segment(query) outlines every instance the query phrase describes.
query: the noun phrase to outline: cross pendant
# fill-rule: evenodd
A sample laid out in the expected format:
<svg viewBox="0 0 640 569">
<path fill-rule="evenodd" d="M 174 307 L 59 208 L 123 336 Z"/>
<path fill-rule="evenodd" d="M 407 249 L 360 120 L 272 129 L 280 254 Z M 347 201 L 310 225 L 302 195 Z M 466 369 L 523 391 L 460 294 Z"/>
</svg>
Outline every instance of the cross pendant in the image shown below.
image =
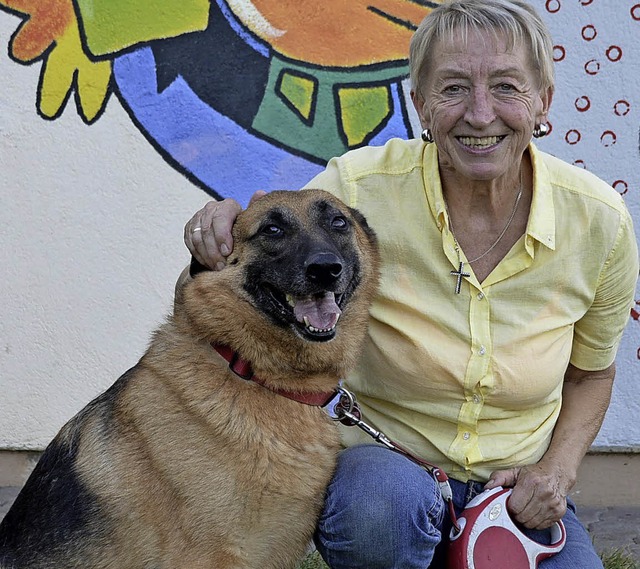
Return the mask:
<svg viewBox="0 0 640 569">
<path fill-rule="evenodd" d="M 456 294 L 460 294 L 461 286 L 462 281 L 463 277 L 469 277 L 471 274 L 463 272 L 464 264 L 461 260 L 457 271 L 451 270 L 450 274 L 457 277 L 457 281 L 455 291 Z"/>
</svg>

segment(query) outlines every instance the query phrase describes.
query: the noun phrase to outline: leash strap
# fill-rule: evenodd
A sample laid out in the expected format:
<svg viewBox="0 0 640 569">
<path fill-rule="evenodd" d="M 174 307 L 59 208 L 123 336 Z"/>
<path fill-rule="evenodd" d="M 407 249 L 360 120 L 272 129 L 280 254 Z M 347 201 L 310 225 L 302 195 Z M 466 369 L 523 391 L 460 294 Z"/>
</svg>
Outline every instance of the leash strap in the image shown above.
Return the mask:
<svg viewBox="0 0 640 569">
<path fill-rule="evenodd" d="M 325 407 L 330 416 L 348 427 L 355 426 L 362 430 L 377 442 L 409 459 L 432 474 L 439 486 L 441 494 L 447 506 L 454 530 L 457 535 L 461 530 L 454 508 L 452 491 L 447 474 L 437 466 L 419 457 L 400 444 L 390 439 L 384 434 L 362 420 L 362 414 L 354 394 L 340 386 L 336 391 L 336 395 Z"/>
</svg>

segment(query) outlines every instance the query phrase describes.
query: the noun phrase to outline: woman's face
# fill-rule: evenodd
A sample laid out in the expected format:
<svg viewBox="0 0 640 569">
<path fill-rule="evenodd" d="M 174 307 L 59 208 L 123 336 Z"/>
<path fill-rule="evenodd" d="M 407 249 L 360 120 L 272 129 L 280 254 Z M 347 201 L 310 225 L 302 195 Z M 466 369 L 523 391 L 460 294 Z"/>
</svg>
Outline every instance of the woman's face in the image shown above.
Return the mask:
<svg viewBox="0 0 640 569">
<path fill-rule="evenodd" d="M 545 121 L 552 96 L 552 90 L 542 91 L 524 45 L 516 45 L 512 51 L 507 50 L 507 42 L 496 38 L 490 33 L 469 32 L 466 43 L 462 40 L 440 41 L 430 56 L 429 70 L 419 93 L 412 92 L 412 98 L 424 129 L 429 127 L 438 146 L 440 167 L 472 180 L 494 180 L 520 164 L 521 157 L 529 142 L 535 125 Z"/>
</svg>

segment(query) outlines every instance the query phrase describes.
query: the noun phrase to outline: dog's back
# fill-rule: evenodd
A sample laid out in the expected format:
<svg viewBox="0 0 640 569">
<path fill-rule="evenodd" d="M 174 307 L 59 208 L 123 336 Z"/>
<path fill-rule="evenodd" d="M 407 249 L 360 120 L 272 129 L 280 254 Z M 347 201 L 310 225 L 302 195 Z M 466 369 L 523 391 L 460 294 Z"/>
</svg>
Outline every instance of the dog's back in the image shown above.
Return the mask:
<svg viewBox="0 0 640 569">
<path fill-rule="evenodd" d="M 278 391 L 315 392 L 330 390 L 356 360 L 366 327 L 368 303 L 375 289 L 377 259 L 374 238 L 362 218 L 326 193 L 272 193 L 244 212 L 236 225 L 234 252 L 225 271 L 200 273 L 178 293 L 174 315 L 158 331 L 142 360 L 66 425 L 50 445 L 0 527 L 0 565 L 1 569 L 194 567 L 282 569 L 295 566 L 311 538 L 339 447 L 337 430 L 322 410 L 284 397 Z M 214 346 L 231 346 L 238 356 L 250 362 L 262 385 L 236 376 Z M 272 241 L 276 222 L 284 227 L 293 242 Z M 333 220 L 339 233 L 335 239 L 323 235 Z M 312 257 L 315 263 L 311 277 L 299 276 Z M 329 257 L 332 277 L 320 273 Z M 290 257 L 307 247 L 305 259 Z"/>
</svg>

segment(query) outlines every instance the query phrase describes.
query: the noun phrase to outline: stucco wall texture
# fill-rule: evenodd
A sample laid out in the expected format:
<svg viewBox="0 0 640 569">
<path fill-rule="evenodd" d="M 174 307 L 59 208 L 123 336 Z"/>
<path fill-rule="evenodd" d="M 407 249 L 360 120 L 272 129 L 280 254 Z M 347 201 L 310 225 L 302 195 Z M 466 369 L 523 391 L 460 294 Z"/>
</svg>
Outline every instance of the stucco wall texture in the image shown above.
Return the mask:
<svg viewBox="0 0 640 569">
<path fill-rule="evenodd" d="M 188 217 L 214 195 L 234 195 L 243 202 L 256 188 L 298 187 L 322 167 L 322 155 L 279 132 L 266 118 L 267 94 L 255 105 L 250 125 L 236 109 L 221 109 L 220 98 L 208 102 L 207 112 L 216 111 L 214 127 L 198 130 L 197 140 L 178 128 L 187 123 L 194 132 L 206 121 L 191 125 L 203 98 L 195 97 L 195 108 L 174 104 L 186 97 L 178 88 L 197 89 L 185 70 L 169 80 L 163 93 L 175 112 L 153 117 L 146 111 L 156 104 L 148 98 L 142 80 L 146 64 L 182 47 L 166 42 L 135 52 L 122 39 L 123 53 L 93 53 L 97 60 L 112 62 L 119 95 L 103 99 L 85 91 L 84 115 L 75 98 L 51 103 L 41 77 L 43 57 L 21 66 L 11 52 L 10 39 L 22 22 L 30 1 L 23 0 L 0 12 L 0 261 L 2 269 L 0 292 L 0 449 L 42 450 L 60 427 L 75 413 L 137 361 L 145 350 L 150 334 L 172 306 L 174 281 L 189 259 L 181 237 Z M 640 3 L 634 0 L 536 0 L 532 1 L 554 34 L 557 87 L 550 117 L 553 133 L 538 144 L 544 150 L 596 173 L 624 195 L 640 233 Z M 347 147 L 379 143 L 390 136 L 414 136 L 418 121 L 407 102 L 408 88 L 402 66 L 394 63 L 377 69 L 370 85 L 362 76 L 336 100 L 345 107 L 334 111 L 341 132 L 331 140 Z M 633 310 L 619 351 L 613 401 L 594 447 L 617 451 L 640 450 L 640 320 Z M 273 3 L 217 0 L 210 7 L 226 17 L 225 25 L 253 51 L 236 50 L 217 54 L 231 74 L 250 60 L 256 65 L 251 81 L 262 81 L 263 92 L 268 77 L 290 60 L 268 50 L 280 45 L 263 41 L 271 32 L 257 11 Z M 327 78 L 307 60 L 273 87 L 308 128 L 312 111 L 325 112 L 312 91 Z M 346 104 L 351 96 L 379 105 L 380 115 L 371 124 L 352 122 Z M 207 24 L 200 14 L 158 37 L 177 36 Z M 326 28 L 320 45 L 332 43 L 331 28 Z M 200 170 L 195 155 L 203 157 L 210 170 Z M 209 5 L 193 0 L 194 10 L 202 12 Z M 304 10 L 308 3 L 300 1 L 296 10 Z M 250 149 L 250 162 L 241 153 Z M 418 17 L 407 11 L 406 19 Z"/>
</svg>

